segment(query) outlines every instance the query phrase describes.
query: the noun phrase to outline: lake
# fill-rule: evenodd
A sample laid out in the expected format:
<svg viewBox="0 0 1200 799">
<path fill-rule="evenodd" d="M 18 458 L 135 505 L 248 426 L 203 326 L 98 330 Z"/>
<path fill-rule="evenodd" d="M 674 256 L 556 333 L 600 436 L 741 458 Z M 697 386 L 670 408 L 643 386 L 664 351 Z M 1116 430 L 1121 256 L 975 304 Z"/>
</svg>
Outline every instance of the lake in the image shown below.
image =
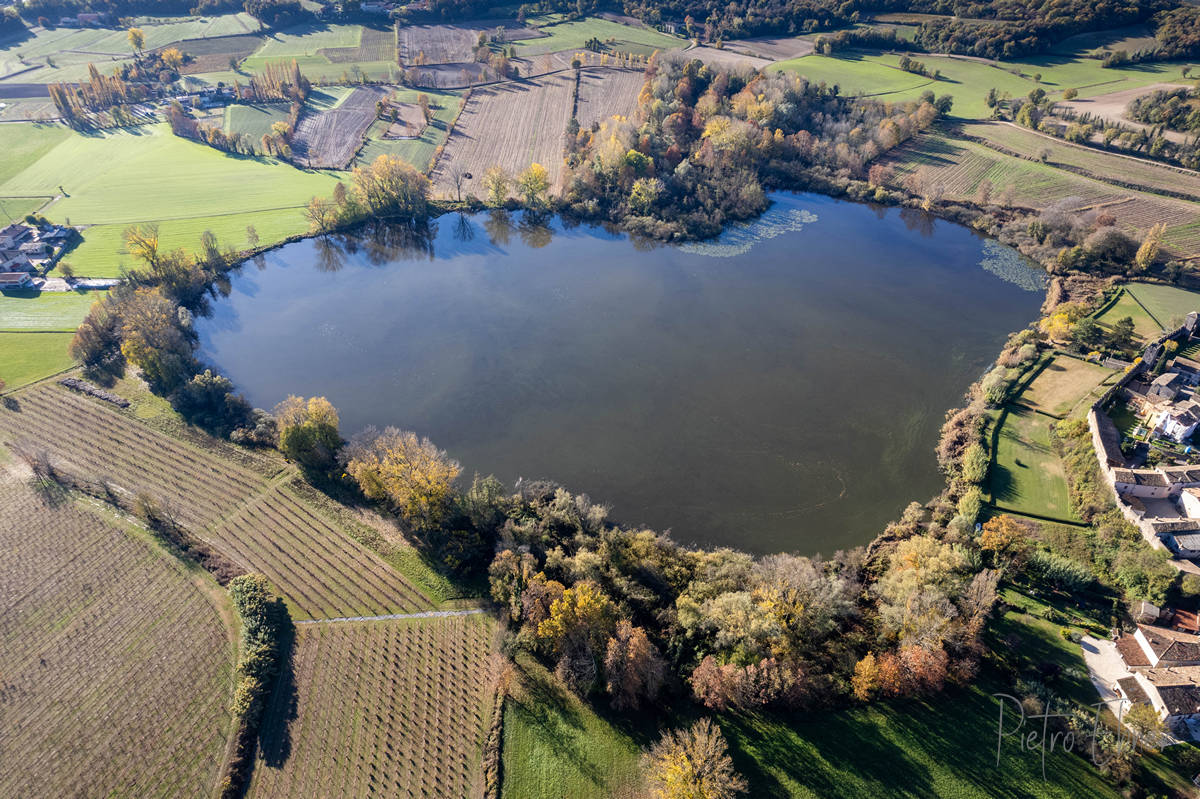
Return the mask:
<svg viewBox="0 0 1200 799">
<path fill-rule="evenodd" d="M 1009 333 L 1036 319 L 1043 297 L 1042 274 L 1012 250 L 919 212 L 887 210 L 810 194 L 780 194 L 761 221 L 729 231 L 717 242 L 678 247 L 646 244 L 597 227 L 526 223 L 517 215 L 442 216 L 427 239 L 382 232 L 285 246 L 241 268 L 210 317 L 197 320 L 202 357 L 228 375 L 256 406 L 269 408 L 289 394 L 326 396 L 338 407 L 345 437 L 369 425 L 393 425 L 426 435 L 463 464 L 464 476 L 493 473 L 510 485 L 518 478 L 550 478 L 611 506 L 613 520 L 672 532 L 680 541 L 770 551 L 826 552 L 867 543 L 912 500 L 925 501 L 942 487 L 933 452 L 944 415 L 991 363 Z"/>
</svg>

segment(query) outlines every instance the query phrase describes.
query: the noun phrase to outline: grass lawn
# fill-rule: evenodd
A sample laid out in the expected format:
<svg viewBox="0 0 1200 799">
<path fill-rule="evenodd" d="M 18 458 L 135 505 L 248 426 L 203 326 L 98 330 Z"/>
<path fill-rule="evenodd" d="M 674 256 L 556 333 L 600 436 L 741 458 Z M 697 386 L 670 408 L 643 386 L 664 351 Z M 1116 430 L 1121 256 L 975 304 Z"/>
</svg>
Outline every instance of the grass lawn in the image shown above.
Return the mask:
<svg viewBox="0 0 1200 799">
<path fill-rule="evenodd" d="M 1171 286 L 1155 284 L 1134 283 L 1126 286 L 1126 291 L 1134 296 L 1164 328 L 1171 326 L 1173 322 L 1181 322 L 1183 317 L 1193 311 L 1200 311 L 1200 294 Z"/>
<path fill-rule="evenodd" d="M 51 198 L 47 197 L 0 197 L 0 225 L 8 225 L 10 219 L 19 219 L 42 208 Z"/>
<path fill-rule="evenodd" d="M 86 315 L 92 304 L 106 296 L 104 291 L 48 292 L 12 292 L 0 295 L 0 331 L 50 331 L 73 332 Z"/>
<path fill-rule="evenodd" d="M 289 106 L 285 103 L 277 104 L 245 105 L 240 104 L 225 106 L 223 129 L 228 133 L 238 133 L 249 137 L 257 150 L 263 136 L 272 133 L 272 125 L 276 122 L 286 122 L 289 114 Z"/>
<path fill-rule="evenodd" d="M 809 55 L 776 63 L 775 68 L 796 72 L 814 82 L 824 82 L 828 85 L 838 84 L 844 94 L 862 93 L 887 99 L 895 99 L 890 96 L 899 92 L 915 91 L 917 96 L 926 88 L 934 84 L 930 79 L 894 68 L 881 62 L 874 57 L 856 53 L 848 53 L 842 56 Z"/>
<path fill-rule="evenodd" d="M 1069 521 L 1078 521 L 1071 509 L 1065 473 L 1061 462 L 1051 445 L 1051 429 L 1056 420 L 1015 403 L 1010 403 L 1002 419 L 989 472 L 989 491 L 991 503 L 999 510 Z"/>
<path fill-rule="evenodd" d="M 90 226 L 83 233 L 83 242 L 65 258 L 81 276 L 112 276 L 118 272 L 121 231 L 132 223 L 159 222 L 164 246 L 193 246 L 204 229 L 211 229 L 225 245 L 243 246 L 247 224 L 256 226 L 263 244 L 308 230 L 302 210 L 312 196 L 330 194 L 338 174 L 301 170 L 273 159 L 229 155 L 173 136 L 164 124 L 109 134 L 83 135 L 44 126 L 12 125 L 3 128 L 23 128 L 29 135 L 49 138 L 40 158 L 18 171 L 12 169 L 11 154 L 0 155 L 0 172 L 9 168 L 11 176 L 0 186 L 0 196 L 56 194 L 61 186 L 67 195 L 44 210 L 52 220 Z"/>
<path fill-rule="evenodd" d="M 73 333 L 0 332 L 0 379 L 4 382 L 8 391 L 64 370 L 72 366 L 74 362 L 68 354 L 68 347 Z"/>
<path fill-rule="evenodd" d="M 0 124 L 0 185 L 7 183 L 30 165 L 36 162 L 60 144 L 74 135 L 72 131 L 64 126 L 52 124 L 25 123 Z M 13 192 L 17 195 L 37 194 L 41 196 L 58 194 L 56 187 L 50 187 L 54 190 L 33 192 Z"/>
<path fill-rule="evenodd" d="M 433 120 L 424 129 L 419 138 L 386 140 L 381 137 L 388 127 L 381 121 L 377 121 L 368 129 L 366 141 L 358 159 L 358 163 L 370 163 L 383 154 L 399 156 L 421 170 L 427 170 L 438 146 L 444 143 L 448 134 L 450 124 L 459 112 L 463 102 L 461 93 L 430 90 L 399 89 L 396 93 L 401 102 L 415 103 L 419 94 L 428 94 L 434 113 Z"/>
<path fill-rule="evenodd" d="M 1100 365 L 1064 355 L 1058 355 L 1040 371 L 1032 383 L 1023 391 L 1018 399 L 1020 403 L 1054 416 L 1064 417 L 1077 407 L 1092 391 L 1115 372 Z"/>
<path fill-rule="evenodd" d="M 547 37 L 515 41 L 517 55 L 524 57 L 565 50 L 582 50 L 589 39 L 596 38 L 607 44 L 612 39 L 611 47 L 622 52 L 647 52 L 682 48 L 687 45 L 686 39 L 669 35 L 650 29 L 629 26 L 599 18 L 589 18 L 577 21 L 552 23 L 538 28 Z"/>
<path fill-rule="evenodd" d="M 1107 328 L 1111 327 L 1116 321 L 1129 316 L 1134 322 L 1136 334 L 1143 339 L 1155 337 L 1161 333 L 1162 326 L 1126 291 L 1116 302 L 1097 317 L 1095 321 Z"/>
<path fill-rule="evenodd" d="M 551 673 L 526 655 L 518 657 L 513 692 L 506 703 L 503 730 L 503 798 L 508 799 L 560 799 L 564 797 L 631 796 L 639 765 L 640 744 L 565 689 Z"/>
</svg>

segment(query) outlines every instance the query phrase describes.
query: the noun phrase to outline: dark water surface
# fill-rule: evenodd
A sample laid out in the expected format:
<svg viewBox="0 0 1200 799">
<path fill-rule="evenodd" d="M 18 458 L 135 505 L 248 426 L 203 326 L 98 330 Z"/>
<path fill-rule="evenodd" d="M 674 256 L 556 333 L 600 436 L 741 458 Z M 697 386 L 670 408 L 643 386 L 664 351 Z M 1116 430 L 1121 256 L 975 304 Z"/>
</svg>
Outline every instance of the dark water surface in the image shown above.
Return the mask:
<svg viewBox="0 0 1200 799">
<path fill-rule="evenodd" d="M 428 436 L 463 464 L 465 475 L 493 473 L 504 480 L 549 477 L 611 505 L 616 521 L 672 530 L 680 540 L 768 551 L 826 552 L 867 542 L 911 500 L 933 496 L 941 482 L 932 453 L 944 414 L 991 362 L 1008 333 L 1034 320 L 1042 298 L 1039 273 L 1012 252 L 947 222 L 810 195 L 781 195 L 761 222 L 726 234 L 715 246 L 647 247 L 592 227 L 505 225 L 489 215 L 440 218 L 424 253 L 396 249 L 380 237 L 363 236 L 337 248 L 311 241 L 289 245 L 244 268 L 209 319 L 198 320 L 203 356 L 231 377 L 255 405 L 269 408 L 290 393 L 327 396 L 340 411 L 344 436 L 371 424 L 401 426 Z"/>
</svg>

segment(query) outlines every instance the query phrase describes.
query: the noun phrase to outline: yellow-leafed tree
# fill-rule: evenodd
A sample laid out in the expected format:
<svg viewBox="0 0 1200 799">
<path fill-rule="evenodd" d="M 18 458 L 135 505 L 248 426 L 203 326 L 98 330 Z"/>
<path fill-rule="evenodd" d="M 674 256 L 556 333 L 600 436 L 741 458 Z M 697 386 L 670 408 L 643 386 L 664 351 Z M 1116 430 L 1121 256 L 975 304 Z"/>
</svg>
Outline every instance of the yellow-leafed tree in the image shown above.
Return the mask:
<svg viewBox="0 0 1200 799">
<path fill-rule="evenodd" d="M 380 432 L 370 429 L 348 446 L 346 470 L 369 498 L 386 501 L 410 522 L 432 522 L 439 517 L 452 496 L 454 482 L 462 470 L 458 464 L 425 438 L 418 437 L 415 433 L 389 427 Z"/>
</svg>

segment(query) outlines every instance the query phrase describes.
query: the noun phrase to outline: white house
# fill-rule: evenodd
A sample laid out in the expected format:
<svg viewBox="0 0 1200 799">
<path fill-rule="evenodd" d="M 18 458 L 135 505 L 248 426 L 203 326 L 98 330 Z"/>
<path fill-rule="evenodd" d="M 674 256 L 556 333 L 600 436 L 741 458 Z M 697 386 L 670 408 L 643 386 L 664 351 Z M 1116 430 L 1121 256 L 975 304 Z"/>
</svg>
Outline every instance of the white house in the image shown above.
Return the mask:
<svg viewBox="0 0 1200 799">
<path fill-rule="evenodd" d="M 1179 442 L 1186 441 L 1195 431 L 1200 422 L 1200 404 L 1194 400 L 1189 400 L 1185 402 L 1175 404 L 1161 411 L 1153 422 L 1154 430 L 1158 433 Z"/>
<path fill-rule="evenodd" d="M 8 272 L 6 273 L 0 273 L 0 290 L 31 288 L 33 284 L 30 275 L 26 272 Z"/>
<path fill-rule="evenodd" d="M 1200 636 L 1169 628 L 1139 624 L 1134 635 L 1124 635 L 1117 642 L 1117 650 L 1131 675 L 1117 681 L 1117 690 L 1125 698 L 1135 703 L 1147 703 L 1154 707 L 1161 718 L 1169 724 L 1200 715 Z"/>
</svg>

